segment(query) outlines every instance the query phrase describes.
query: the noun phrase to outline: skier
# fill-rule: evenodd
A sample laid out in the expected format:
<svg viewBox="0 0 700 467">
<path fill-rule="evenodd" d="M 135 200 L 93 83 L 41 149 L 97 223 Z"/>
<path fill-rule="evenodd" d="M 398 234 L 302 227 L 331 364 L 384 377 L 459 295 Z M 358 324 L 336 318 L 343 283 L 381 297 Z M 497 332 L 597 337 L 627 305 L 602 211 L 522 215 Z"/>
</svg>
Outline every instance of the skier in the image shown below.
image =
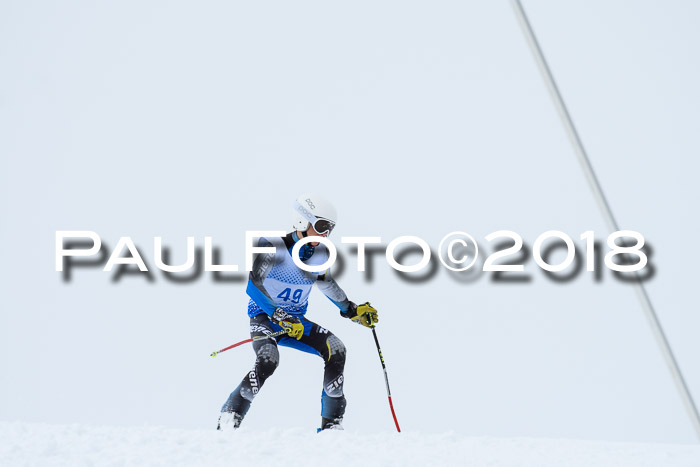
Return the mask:
<svg viewBox="0 0 700 467">
<path fill-rule="evenodd" d="M 378 322 L 377 310 L 368 303 L 357 305 L 351 302 L 327 270 L 319 273 L 307 272 L 297 266 L 291 256 L 295 243 L 307 236 L 329 236 L 336 223 L 337 217 L 335 207 L 324 198 L 315 194 L 303 194 L 297 198 L 294 204 L 293 230 L 283 238 L 259 238 L 258 247 L 275 247 L 276 253 L 258 253 L 249 276 L 247 292 L 250 297 L 248 308 L 251 336 L 256 357 L 253 369 L 247 374 L 222 407 L 217 430 L 233 430 L 238 428 L 249 409 L 253 399 L 267 379 L 273 374 L 279 362 L 278 344 L 320 356 L 324 362 L 324 371 L 321 416 L 321 429 L 342 429 L 342 421 L 346 405 L 343 389 L 346 349 L 342 341 L 331 332 L 306 318 L 309 294 L 314 283 L 340 310 L 340 315 L 364 326 L 371 327 Z M 328 258 L 328 249 L 318 242 L 311 242 L 302 246 L 298 254 L 303 263 L 311 266 L 324 264 Z M 274 337 L 264 337 L 283 330 L 287 333 Z"/>
</svg>

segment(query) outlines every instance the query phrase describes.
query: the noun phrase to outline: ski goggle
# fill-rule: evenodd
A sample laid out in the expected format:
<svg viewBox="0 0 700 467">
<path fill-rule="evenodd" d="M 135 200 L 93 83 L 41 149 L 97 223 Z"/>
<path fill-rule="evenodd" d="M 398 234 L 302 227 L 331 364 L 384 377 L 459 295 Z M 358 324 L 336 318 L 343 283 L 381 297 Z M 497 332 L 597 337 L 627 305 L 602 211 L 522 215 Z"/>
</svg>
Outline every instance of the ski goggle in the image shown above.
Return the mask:
<svg viewBox="0 0 700 467">
<path fill-rule="evenodd" d="M 317 218 L 317 220 L 315 223 L 311 223 L 315 231 L 321 235 L 326 234 L 330 235 L 331 232 L 335 226 L 335 222 L 322 218 Z"/>
<path fill-rule="evenodd" d="M 294 209 L 306 219 L 308 220 L 318 234 L 321 235 L 325 234 L 330 235 L 330 234 L 335 226 L 335 222 L 328 219 L 318 217 L 314 216 L 311 212 L 299 203 L 295 201 Z"/>
</svg>

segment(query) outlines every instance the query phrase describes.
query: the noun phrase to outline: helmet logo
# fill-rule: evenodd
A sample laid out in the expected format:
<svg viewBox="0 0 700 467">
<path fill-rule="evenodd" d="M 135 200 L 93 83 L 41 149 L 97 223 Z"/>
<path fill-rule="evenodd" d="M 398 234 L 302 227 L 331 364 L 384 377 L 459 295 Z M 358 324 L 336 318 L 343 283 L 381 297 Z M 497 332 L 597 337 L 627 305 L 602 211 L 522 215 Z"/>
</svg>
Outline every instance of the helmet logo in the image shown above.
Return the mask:
<svg viewBox="0 0 700 467">
<path fill-rule="evenodd" d="M 310 198 L 308 198 L 305 200 L 308 205 L 311 209 L 315 209 L 315 204 L 312 202 Z"/>
</svg>

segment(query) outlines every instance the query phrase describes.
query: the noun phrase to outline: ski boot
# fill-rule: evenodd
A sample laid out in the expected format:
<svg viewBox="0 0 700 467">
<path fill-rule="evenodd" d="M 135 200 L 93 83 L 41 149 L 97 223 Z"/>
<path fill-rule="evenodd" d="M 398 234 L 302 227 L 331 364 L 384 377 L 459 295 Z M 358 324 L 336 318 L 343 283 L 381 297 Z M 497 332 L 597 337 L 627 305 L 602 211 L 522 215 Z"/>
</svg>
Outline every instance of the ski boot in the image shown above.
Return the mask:
<svg viewBox="0 0 700 467">
<path fill-rule="evenodd" d="M 316 429 L 318 433 L 325 430 L 345 430 L 342 426 L 342 418 L 331 419 L 323 417 L 322 418 L 321 428 Z"/>
<path fill-rule="evenodd" d="M 243 419 L 243 416 L 235 412 L 222 412 L 219 418 L 217 428 L 218 431 L 233 431 L 239 428 L 241 423 Z"/>
</svg>

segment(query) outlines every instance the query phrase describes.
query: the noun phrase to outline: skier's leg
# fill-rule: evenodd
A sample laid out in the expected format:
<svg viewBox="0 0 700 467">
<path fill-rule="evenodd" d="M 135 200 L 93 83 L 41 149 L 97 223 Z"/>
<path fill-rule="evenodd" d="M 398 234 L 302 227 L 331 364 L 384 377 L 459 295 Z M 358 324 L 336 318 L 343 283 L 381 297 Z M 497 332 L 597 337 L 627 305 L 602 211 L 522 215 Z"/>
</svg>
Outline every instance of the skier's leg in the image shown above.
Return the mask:
<svg viewBox="0 0 700 467">
<path fill-rule="evenodd" d="M 346 403 L 343 391 L 344 378 L 343 374 L 346 357 L 346 348 L 340 339 L 328 330 L 302 317 L 305 328 L 305 332 L 299 341 L 288 337 L 280 338 L 280 345 L 294 347 L 321 356 L 324 361 L 324 371 L 321 414 L 324 419 L 341 421 L 344 414 Z"/>
<path fill-rule="evenodd" d="M 279 354 L 275 338 L 254 340 L 252 345 L 256 355 L 254 367 L 243 379 L 239 385 L 231 394 L 222 408 L 222 413 L 237 413 L 241 419 L 245 416 L 249 409 L 253 399 L 269 376 L 273 374 L 279 362 Z M 265 336 L 273 332 L 270 321 L 264 313 L 251 318 L 251 337 Z"/>
<path fill-rule="evenodd" d="M 342 419 L 346 406 L 346 400 L 343 392 L 344 372 L 344 367 L 346 359 L 346 348 L 340 339 L 329 331 L 325 343 L 325 349 L 322 348 L 321 354 L 325 364 L 324 373 L 324 386 L 322 396 L 322 417 L 330 420 Z"/>
</svg>

